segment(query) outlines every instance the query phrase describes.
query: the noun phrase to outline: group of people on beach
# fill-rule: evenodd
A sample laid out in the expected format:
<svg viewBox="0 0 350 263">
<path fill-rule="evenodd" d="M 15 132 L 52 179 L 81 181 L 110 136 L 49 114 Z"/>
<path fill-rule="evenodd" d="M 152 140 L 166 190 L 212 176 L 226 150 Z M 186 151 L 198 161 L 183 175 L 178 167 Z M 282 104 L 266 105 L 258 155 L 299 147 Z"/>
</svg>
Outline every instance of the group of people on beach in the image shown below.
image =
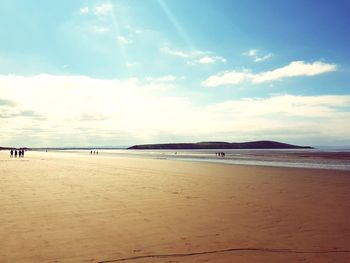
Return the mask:
<svg viewBox="0 0 350 263">
<path fill-rule="evenodd" d="M 17 158 L 18 155 L 19 158 L 23 158 L 24 156 L 24 152 L 26 151 L 22 148 L 18 149 L 11 149 L 10 152 L 10 157 L 13 158 L 11 157 Z"/>
<path fill-rule="evenodd" d="M 98 151 L 92 151 L 91 149 L 90 154 L 91 155 L 98 155 Z"/>
<path fill-rule="evenodd" d="M 225 157 L 225 153 L 223 152 L 216 152 L 216 154 L 215 152 L 216 156 L 224 158 Z"/>
</svg>

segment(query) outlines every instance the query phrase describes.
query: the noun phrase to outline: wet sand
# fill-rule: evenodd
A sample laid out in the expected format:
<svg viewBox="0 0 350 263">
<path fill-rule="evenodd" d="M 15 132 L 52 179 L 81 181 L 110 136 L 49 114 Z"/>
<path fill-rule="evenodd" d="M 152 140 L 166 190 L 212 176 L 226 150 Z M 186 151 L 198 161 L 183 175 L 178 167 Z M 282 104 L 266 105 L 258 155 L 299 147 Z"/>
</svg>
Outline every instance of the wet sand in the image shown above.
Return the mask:
<svg viewBox="0 0 350 263">
<path fill-rule="evenodd" d="M 120 259 L 134 258 L 123 262 L 344 262 L 350 262 L 350 171 L 341 171 L 245 166 L 160 160 L 51 153 L 27 152 L 24 159 L 10 159 L 8 152 L 0 152 L 0 205 L 1 209 L 0 232 L 0 262 L 116 262 Z"/>
</svg>

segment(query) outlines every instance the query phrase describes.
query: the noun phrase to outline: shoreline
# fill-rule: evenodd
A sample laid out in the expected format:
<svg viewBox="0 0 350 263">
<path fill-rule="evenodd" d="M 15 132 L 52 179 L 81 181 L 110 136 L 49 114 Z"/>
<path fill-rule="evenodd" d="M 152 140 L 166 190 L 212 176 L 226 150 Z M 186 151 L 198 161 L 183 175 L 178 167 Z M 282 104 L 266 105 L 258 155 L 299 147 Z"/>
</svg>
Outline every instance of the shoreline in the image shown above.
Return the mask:
<svg viewBox="0 0 350 263">
<path fill-rule="evenodd" d="M 174 154 L 174 151 L 150 151 L 138 150 L 134 151 L 128 150 L 99 150 L 99 157 L 106 157 L 135 158 L 140 158 L 160 160 L 170 160 L 190 162 L 211 163 L 251 166 L 266 167 L 296 168 L 307 169 L 335 170 L 350 171 L 350 152 L 320 152 L 298 151 L 282 150 L 278 151 L 274 150 L 243 150 L 242 152 L 234 150 L 235 156 L 228 156 L 224 158 L 211 156 L 207 151 L 203 151 L 195 152 L 191 151 L 177 152 L 180 154 Z M 89 155 L 89 150 L 55 150 L 48 152 L 57 153 L 76 153 L 83 156 Z M 208 150 L 212 154 L 216 153 L 214 151 L 210 150 Z M 46 152 L 44 151 L 32 151 L 35 152 Z M 283 158 L 278 156 L 283 154 Z M 240 153 L 238 157 L 236 153 Z"/>
</svg>

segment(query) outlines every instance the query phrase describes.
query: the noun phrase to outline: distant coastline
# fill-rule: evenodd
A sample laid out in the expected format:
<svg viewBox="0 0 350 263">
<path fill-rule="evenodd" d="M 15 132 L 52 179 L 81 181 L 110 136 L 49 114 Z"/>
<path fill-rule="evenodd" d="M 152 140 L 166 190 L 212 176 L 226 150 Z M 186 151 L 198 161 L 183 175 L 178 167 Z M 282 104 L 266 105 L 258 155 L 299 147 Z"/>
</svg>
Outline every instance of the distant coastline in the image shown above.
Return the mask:
<svg viewBox="0 0 350 263">
<path fill-rule="evenodd" d="M 21 149 L 19 148 L 26 150 L 24 151 L 31 150 L 29 148 L 25 147 L 0 147 L 0 151 L 3 150 L 10 150 Z"/>
<path fill-rule="evenodd" d="M 156 150 L 154 149 L 163 150 L 169 150 L 190 149 L 188 150 L 195 149 L 314 149 L 310 146 L 302 146 L 289 144 L 273 141 L 253 141 L 251 142 L 236 143 L 222 142 L 209 142 L 187 143 L 175 143 L 157 144 L 153 144 L 135 145 L 128 148 L 128 149 L 139 150 Z"/>
<path fill-rule="evenodd" d="M 255 141 L 238 143 L 234 142 L 233 143 L 227 142 L 208 142 L 186 143 L 174 143 L 152 144 L 147 144 L 135 145 L 130 147 L 124 146 L 104 146 L 100 147 L 96 146 L 86 147 L 38 147 L 30 148 L 24 147 L 25 150 L 39 151 L 54 150 L 92 150 L 96 149 L 105 150 L 128 149 L 133 150 L 184 150 L 207 149 L 315 149 L 310 146 L 302 146 L 290 144 L 274 141 L 269 141 L 265 140 L 263 141 Z M 0 147 L 0 150 L 7 150 L 16 149 L 16 147 Z"/>
</svg>

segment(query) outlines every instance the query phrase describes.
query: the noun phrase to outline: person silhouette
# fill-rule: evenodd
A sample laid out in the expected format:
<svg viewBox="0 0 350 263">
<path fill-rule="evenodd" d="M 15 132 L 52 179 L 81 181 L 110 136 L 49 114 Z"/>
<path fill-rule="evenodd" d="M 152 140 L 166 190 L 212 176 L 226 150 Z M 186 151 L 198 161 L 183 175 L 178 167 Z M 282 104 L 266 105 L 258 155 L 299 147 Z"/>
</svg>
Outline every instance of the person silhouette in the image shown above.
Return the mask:
<svg viewBox="0 0 350 263">
<path fill-rule="evenodd" d="M 15 150 L 15 159 L 17 156 L 17 150 Z"/>
<path fill-rule="evenodd" d="M 10 156 L 12 159 L 13 155 L 13 149 L 11 149 L 10 152 Z"/>
</svg>

